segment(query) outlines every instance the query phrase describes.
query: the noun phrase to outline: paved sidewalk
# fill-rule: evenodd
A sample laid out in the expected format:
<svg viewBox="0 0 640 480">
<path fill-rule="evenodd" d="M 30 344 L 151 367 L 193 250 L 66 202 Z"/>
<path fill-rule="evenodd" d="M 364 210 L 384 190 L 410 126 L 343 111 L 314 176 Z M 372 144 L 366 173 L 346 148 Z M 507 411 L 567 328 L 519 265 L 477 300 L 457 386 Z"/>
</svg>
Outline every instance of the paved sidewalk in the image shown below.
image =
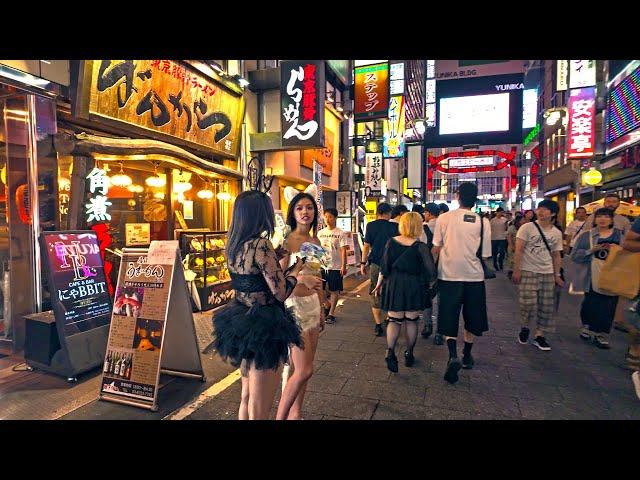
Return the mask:
<svg viewBox="0 0 640 480">
<path fill-rule="evenodd" d="M 386 339 L 375 337 L 366 289 L 349 297 L 339 310 L 337 324 L 327 326 L 321 337 L 315 364 L 315 373 L 310 383 L 305 401 L 304 419 L 363 419 L 367 420 L 434 419 L 640 419 L 640 403 L 635 395 L 630 372 L 624 369 L 625 335 L 614 330 L 611 336 L 612 350 L 600 350 L 578 338 L 579 306 L 580 298 L 564 294 L 557 319 L 557 332 L 547 338 L 554 350 L 545 353 L 530 345 L 522 345 L 517 342 L 518 327 L 516 289 L 501 272 L 498 279 L 487 281 L 490 330 L 485 336 L 477 339 L 473 351 L 476 364 L 473 370 L 461 370 L 459 383 L 450 385 L 442 379 L 447 359 L 447 346 L 435 346 L 432 338 L 425 340 L 419 336 L 415 351 L 416 365 L 408 369 L 403 364 L 404 336 L 398 342 L 399 373 L 393 374 L 387 370 L 384 360 Z M 236 382 L 192 414 L 187 419 L 236 419 L 240 394 L 240 383 Z"/>
</svg>

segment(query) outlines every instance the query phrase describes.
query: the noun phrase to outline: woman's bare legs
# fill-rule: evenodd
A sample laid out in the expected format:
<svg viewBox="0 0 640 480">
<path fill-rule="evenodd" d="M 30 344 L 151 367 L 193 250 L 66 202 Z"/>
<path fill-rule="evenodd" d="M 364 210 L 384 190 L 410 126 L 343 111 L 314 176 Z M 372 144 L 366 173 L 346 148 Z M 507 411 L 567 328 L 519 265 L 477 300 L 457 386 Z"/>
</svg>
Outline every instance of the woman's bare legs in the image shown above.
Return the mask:
<svg viewBox="0 0 640 480">
<path fill-rule="evenodd" d="M 299 420 L 301 416 L 302 407 L 308 383 L 308 379 L 302 387 L 291 408 L 287 417 L 288 420 Z M 313 364 L 319 340 L 320 329 L 313 329 L 308 332 L 307 340 L 312 351 L 310 355 L 310 360 L 305 358 L 305 363 L 309 361 L 312 368 L 311 375 L 313 374 Z"/>
<path fill-rule="evenodd" d="M 278 408 L 276 420 L 292 419 L 292 413 L 296 413 L 293 407 L 300 396 L 300 400 L 297 403 L 297 418 L 299 418 L 301 406 L 307 382 L 313 374 L 313 362 L 319 337 L 319 328 L 313 328 L 301 333 L 304 344 L 304 349 L 294 346 L 291 347 L 291 352 L 290 361 L 293 367 L 293 373 L 289 378 L 284 388 Z"/>
<path fill-rule="evenodd" d="M 249 379 L 247 375 L 242 375 L 241 378 L 242 385 L 240 407 L 239 406 L 238 419 L 241 420 L 249 420 L 248 406 L 250 394 L 249 385 Z M 241 371 L 243 368 L 241 366 Z"/>
<path fill-rule="evenodd" d="M 248 401 L 248 416 L 249 420 L 264 420 L 268 419 L 273 403 L 279 379 L 279 370 L 257 370 L 252 362 L 249 368 L 247 381 L 249 390 Z M 244 377 L 243 379 L 243 391 L 244 389 Z"/>
</svg>

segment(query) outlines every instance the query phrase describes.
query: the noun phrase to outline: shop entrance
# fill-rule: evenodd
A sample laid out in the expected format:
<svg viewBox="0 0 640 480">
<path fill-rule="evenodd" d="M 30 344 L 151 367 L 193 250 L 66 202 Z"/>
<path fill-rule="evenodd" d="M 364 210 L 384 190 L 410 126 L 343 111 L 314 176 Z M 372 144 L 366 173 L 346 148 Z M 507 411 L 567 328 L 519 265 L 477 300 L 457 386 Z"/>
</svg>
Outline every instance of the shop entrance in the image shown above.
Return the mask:
<svg viewBox="0 0 640 480">
<path fill-rule="evenodd" d="M 52 138 L 56 130 L 55 105 L 50 99 L 31 94 L 0 83 L 0 353 L 7 354 L 23 349 L 25 332 L 24 316 L 40 310 L 42 280 L 40 273 L 40 258 L 36 241 L 41 229 L 55 229 L 56 186 L 52 172 L 55 161 Z"/>
</svg>

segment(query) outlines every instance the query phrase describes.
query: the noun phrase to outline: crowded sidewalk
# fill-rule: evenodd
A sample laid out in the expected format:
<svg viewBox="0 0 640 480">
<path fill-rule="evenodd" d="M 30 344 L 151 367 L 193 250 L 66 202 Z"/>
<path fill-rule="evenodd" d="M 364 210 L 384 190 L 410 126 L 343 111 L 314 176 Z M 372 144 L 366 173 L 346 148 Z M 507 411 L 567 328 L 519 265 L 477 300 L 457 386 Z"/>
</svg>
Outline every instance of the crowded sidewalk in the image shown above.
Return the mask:
<svg viewBox="0 0 640 480">
<path fill-rule="evenodd" d="M 315 363 L 315 373 L 309 384 L 303 415 L 306 420 L 336 420 L 340 419 L 387 420 L 431 419 L 435 420 L 514 419 L 640 419 L 640 403 L 635 395 L 629 372 L 623 368 L 626 339 L 623 333 L 614 330 L 611 336 L 612 350 L 599 350 L 578 338 L 580 298 L 563 293 L 557 318 L 557 333 L 548 336 L 554 347 L 551 352 L 542 352 L 530 344 L 522 345 L 517 342 L 519 327 L 516 288 L 502 272 L 496 279 L 486 281 L 490 332 L 476 340 L 474 350 L 475 365 L 473 369 L 460 371 L 460 380 L 452 386 L 442 379 L 448 356 L 446 346 L 434 346 L 432 337 L 427 340 L 419 337 L 415 350 L 416 364 L 408 369 L 401 361 L 398 374 L 390 373 L 385 364 L 386 339 L 373 334 L 367 283 L 346 296 L 344 303 L 337 311 L 338 323 L 328 326 L 321 336 Z M 240 392 L 240 383 L 236 382 L 202 405 L 186 419 L 236 419 Z"/>
</svg>

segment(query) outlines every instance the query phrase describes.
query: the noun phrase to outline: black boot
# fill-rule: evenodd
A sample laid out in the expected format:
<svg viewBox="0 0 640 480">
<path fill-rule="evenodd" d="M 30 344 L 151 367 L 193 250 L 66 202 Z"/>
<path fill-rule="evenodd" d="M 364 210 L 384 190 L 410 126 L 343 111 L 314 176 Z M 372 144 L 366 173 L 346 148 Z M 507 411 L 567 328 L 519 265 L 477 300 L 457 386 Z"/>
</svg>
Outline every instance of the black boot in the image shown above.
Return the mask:
<svg viewBox="0 0 640 480">
<path fill-rule="evenodd" d="M 387 367 L 391 372 L 396 373 L 398 372 L 398 361 L 396 356 L 393 350 L 389 349 L 387 355 L 385 359 L 387 364 Z"/>
</svg>

